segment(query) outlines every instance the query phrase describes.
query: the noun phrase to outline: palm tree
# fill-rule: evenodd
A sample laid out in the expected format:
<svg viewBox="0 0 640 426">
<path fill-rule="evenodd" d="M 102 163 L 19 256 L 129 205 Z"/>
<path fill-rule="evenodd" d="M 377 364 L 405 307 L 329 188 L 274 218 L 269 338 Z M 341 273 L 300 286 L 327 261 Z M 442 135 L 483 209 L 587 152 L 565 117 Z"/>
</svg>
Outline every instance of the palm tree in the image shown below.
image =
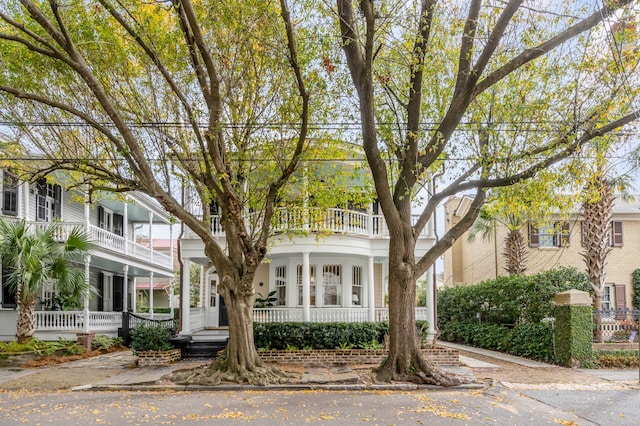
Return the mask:
<svg viewBox="0 0 640 426">
<path fill-rule="evenodd" d="M 583 217 L 582 230 L 584 250 L 581 254 L 585 262 L 586 268 L 594 293 L 594 307 L 596 311 L 602 312 L 602 294 L 606 281 L 606 270 L 607 258 L 612 249 L 610 244 L 611 222 L 612 213 L 616 197 L 616 188 L 623 198 L 629 198 L 625 191 L 630 187 L 627 175 L 615 178 L 607 178 L 601 173 L 595 173 L 587 182 L 583 191 L 582 213 Z M 602 342 L 601 325 L 602 317 L 600 313 L 595 318 L 596 328 L 595 341 Z"/>
<path fill-rule="evenodd" d="M 522 233 L 522 229 L 527 223 L 527 219 L 519 215 L 507 213 L 503 213 L 503 217 L 497 215 L 493 216 L 486 209 L 482 209 L 476 221 L 472 227 L 469 234 L 469 241 L 474 241 L 477 234 L 480 234 L 483 240 L 487 241 L 491 241 L 498 225 L 504 226 L 508 232 L 504 242 L 504 250 L 503 255 L 505 259 L 505 269 L 510 275 L 523 274 L 526 270 L 526 243 L 525 238 Z"/>
<path fill-rule="evenodd" d="M 62 234 L 60 224 L 52 223 L 45 228 L 31 227 L 24 221 L 9 221 L 0 219 L 0 254 L 3 266 L 9 269 L 8 284 L 16 296 L 18 311 L 16 334 L 18 342 L 25 342 L 33 336 L 35 329 L 35 321 L 34 312 L 38 297 L 44 289 L 51 288 L 76 300 L 80 300 L 91 292 L 92 287 L 85 280 L 83 270 L 75 266 L 92 249 L 93 245 L 85 233 L 80 228 L 74 228 L 64 239 L 58 238 Z"/>
</svg>

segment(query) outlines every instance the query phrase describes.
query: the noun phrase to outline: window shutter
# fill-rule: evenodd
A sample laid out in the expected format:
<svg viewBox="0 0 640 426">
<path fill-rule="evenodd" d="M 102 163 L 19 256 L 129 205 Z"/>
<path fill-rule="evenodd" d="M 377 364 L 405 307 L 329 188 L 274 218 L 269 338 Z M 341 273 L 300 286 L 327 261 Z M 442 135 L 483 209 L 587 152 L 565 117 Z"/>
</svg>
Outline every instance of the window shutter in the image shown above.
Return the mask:
<svg viewBox="0 0 640 426">
<path fill-rule="evenodd" d="M 123 289 L 124 277 L 120 276 L 113 276 L 113 312 L 123 312 Z"/>
<path fill-rule="evenodd" d="M 118 214 L 114 214 L 113 217 L 113 224 L 114 232 L 116 235 L 123 236 L 124 219 L 123 215 Z"/>
<path fill-rule="evenodd" d="M 17 302 L 15 293 L 13 289 L 9 283 L 9 276 L 12 270 L 3 267 L 1 270 L 2 288 L 2 308 L 17 308 Z"/>
<path fill-rule="evenodd" d="M 103 311 L 104 309 L 104 300 L 103 296 L 104 288 L 104 275 L 101 271 L 98 275 L 98 311 Z"/>
<path fill-rule="evenodd" d="M 569 247 L 570 243 L 570 225 L 568 221 L 562 221 L 561 224 L 560 245 L 562 247 Z"/>
<path fill-rule="evenodd" d="M 626 301 L 626 286 L 623 284 L 614 284 L 615 309 L 618 310 L 624 310 L 627 308 Z"/>
<path fill-rule="evenodd" d="M 581 221 L 581 246 L 584 247 L 586 246 L 585 231 L 585 225 L 584 221 Z"/>
<path fill-rule="evenodd" d="M 538 247 L 539 245 L 539 234 L 538 227 L 534 224 L 530 221 L 528 225 L 529 243 L 529 247 Z"/>
<path fill-rule="evenodd" d="M 102 206 L 99 206 L 98 209 L 98 227 L 102 229 L 104 229 L 105 226 L 104 221 L 104 210 Z"/>
<path fill-rule="evenodd" d="M 623 228 L 622 221 L 611 221 L 612 243 L 612 247 L 623 247 Z"/>
</svg>

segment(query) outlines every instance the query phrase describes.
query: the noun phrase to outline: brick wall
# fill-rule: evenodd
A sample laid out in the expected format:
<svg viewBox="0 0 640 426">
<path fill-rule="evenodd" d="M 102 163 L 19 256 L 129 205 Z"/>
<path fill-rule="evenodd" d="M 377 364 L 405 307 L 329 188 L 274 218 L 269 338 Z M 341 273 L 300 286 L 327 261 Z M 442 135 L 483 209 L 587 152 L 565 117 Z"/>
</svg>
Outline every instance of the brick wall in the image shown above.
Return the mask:
<svg viewBox="0 0 640 426">
<path fill-rule="evenodd" d="M 259 354 L 263 361 L 276 363 L 299 364 L 305 365 L 308 364 L 379 364 L 387 353 L 384 349 L 376 350 L 355 349 L 341 350 L 336 349 L 334 350 L 308 350 L 286 351 L 280 350 L 264 351 L 260 351 Z M 423 353 L 436 365 L 459 365 L 459 355 L 457 350 L 440 347 L 423 349 Z"/>
<path fill-rule="evenodd" d="M 180 349 L 170 349 L 172 350 L 160 351 L 141 351 L 137 352 L 137 364 L 139 367 L 148 366 L 153 366 L 166 365 L 175 362 L 179 361 L 181 358 L 181 353 Z"/>
</svg>

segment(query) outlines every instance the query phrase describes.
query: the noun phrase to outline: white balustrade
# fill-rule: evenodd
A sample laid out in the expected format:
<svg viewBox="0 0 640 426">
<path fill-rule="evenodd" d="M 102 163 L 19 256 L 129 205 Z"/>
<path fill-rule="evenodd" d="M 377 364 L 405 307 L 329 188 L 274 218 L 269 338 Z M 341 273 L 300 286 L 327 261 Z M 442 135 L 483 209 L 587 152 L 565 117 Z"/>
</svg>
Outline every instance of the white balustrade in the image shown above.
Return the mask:
<svg viewBox="0 0 640 426">
<path fill-rule="evenodd" d="M 93 332 L 98 331 L 110 331 L 117 330 L 122 324 L 122 312 L 90 312 L 89 317 L 89 330 Z"/>
<path fill-rule="evenodd" d="M 343 308 L 336 308 L 322 307 L 322 308 L 310 308 L 311 322 L 365 322 L 369 321 L 369 309 L 357 307 Z M 303 312 L 301 308 L 253 308 L 254 322 L 299 322 L 303 321 Z M 388 308 L 375 308 L 374 322 L 389 321 Z M 423 307 L 416 307 L 416 320 L 427 320 L 427 309 Z"/>
<path fill-rule="evenodd" d="M 276 211 L 272 227 L 273 233 L 281 233 L 293 231 L 329 232 L 368 236 L 372 238 L 385 238 L 389 236 L 389 232 L 384 216 L 380 214 L 374 215 L 351 210 L 335 208 L 324 209 L 314 208 L 289 208 Z M 211 215 L 211 230 L 214 236 L 223 237 L 224 231 L 220 223 L 221 216 Z M 198 239 L 197 235 L 192 230 L 187 230 L 185 236 L 190 239 Z M 429 234 L 426 227 L 420 232 L 420 237 L 425 237 Z M 418 215 L 412 215 L 412 226 L 416 223 L 419 217 Z"/>
<path fill-rule="evenodd" d="M 189 313 L 190 323 L 189 321 L 191 331 L 193 332 L 205 329 L 205 315 L 204 308 L 191 308 Z"/>
<path fill-rule="evenodd" d="M 34 313 L 36 330 L 41 331 L 81 331 L 83 327 L 84 321 L 83 311 L 35 311 Z"/>
</svg>

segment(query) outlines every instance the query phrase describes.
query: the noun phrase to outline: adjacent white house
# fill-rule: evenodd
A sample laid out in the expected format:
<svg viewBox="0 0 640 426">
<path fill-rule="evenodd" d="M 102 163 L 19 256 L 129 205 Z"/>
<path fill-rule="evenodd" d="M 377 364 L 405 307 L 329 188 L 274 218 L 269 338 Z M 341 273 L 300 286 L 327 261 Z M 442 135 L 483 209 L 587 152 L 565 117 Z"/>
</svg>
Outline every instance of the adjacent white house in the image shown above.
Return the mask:
<svg viewBox="0 0 640 426">
<path fill-rule="evenodd" d="M 84 261 L 85 277 L 98 291 L 97 295 L 85 301 L 81 306 L 63 308 L 72 310 L 61 310 L 54 292 L 43 292 L 37 307 L 36 318 L 36 338 L 74 337 L 77 332 L 92 332 L 114 334 L 121 325 L 122 311 L 135 311 L 134 287 L 137 279 L 143 276 L 148 283 L 158 279 L 172 279 L 174 274 L 172 254 L 154 250 L 152 246 L 135 243 L 135 233 L 139 225 L 146 225 L 151 235 L 158 224 L 169 225 L 169 215 L 153 200 L 140 192 L 119 196 L 90 196 L 77 190 L 67 191 L 52 178 L 31 182 L 20 181 L 17 176 L 9 170 L 0 170 L 1 216 L 8 219 L 25 220 L 33 227 L 46 226 L 53 221 L 60 222 L 62 241 L 73 227 L 80 227 L 87 232 L 97 246 Z M 7 268 L 2 269 L 0 307 L 0 340 L 12 340 L 15 335 L 15 298 L 6 284 Z"/>
</svg>

